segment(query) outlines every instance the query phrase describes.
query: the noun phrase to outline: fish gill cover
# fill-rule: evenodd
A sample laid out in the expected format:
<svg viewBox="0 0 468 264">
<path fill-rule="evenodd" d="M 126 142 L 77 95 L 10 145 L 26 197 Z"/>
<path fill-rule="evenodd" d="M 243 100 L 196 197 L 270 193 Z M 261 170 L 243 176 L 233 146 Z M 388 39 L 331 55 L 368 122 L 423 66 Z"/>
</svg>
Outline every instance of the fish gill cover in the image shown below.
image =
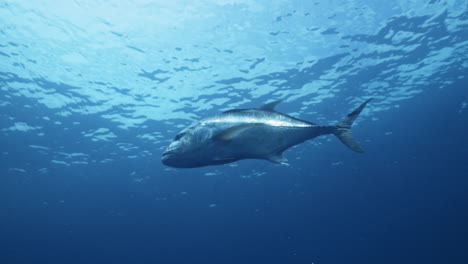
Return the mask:
<svg viewBox="0 0 468 264">
<path fill-rule="evenodd" d="M 466 120 L 468 100 L 466 85 L 468 62 L 468 4 L 465 0 L 327 1 L 208 0 L 204 1 L 45 1 L 1 1 L 0 8 L 0 157 L 2 223 L 2 263 L 23 263 L 28 256 L 42 256 L 36 249 L 40 239 L 32 239 L 30 231 L 48 223 L 46 219 L 55 218 L 57 228 L 49 243 L 55 246 L 62 235 L 75 241 L 70 247 L 63 246 L 56 257 L 62 261 L 71 259 L 71 249 L 87 239 L 76 235 L 87 226 L 105 226 L 103 220 L 141 222 L 130 217 L 132 211 L 144 219 L 163 219 L 177 237 L 168 244 L 187 249 L 189 242 L 181 242 L 184 232 L 194 232 L 173 207 L 219 231 L 221 227 L 211 222 L 212 217 L 234 227 L 226 215 L 247 210 L 252 216 L 242 218 L 240 225 L 251 231 L 249 221 L 257 217 L 268 223 L 259 232 L 283 229 L 278 234 L 257 242 L 277 241 L 280 249 L 268 243 L 257 251 L 245 249 L 232 232 L 223 239 L 237 249 L 239 263 L 258 263 L 272 256 L 282 256 L 269 261 L 299 261 L 331 263 L 351 254 L 336 236 L 331 238 L 319 232 L 319 226 L 343 231 L 352 229 L 331 223 L 313 223 L 301 230 L 291 228 L 292 223 L 268 222 L 272 215 L 287 215 L 292 202 L 296 201 L 293 212 L 313 211 L 320 215 L 318 203 L 341 205 L 336 199 L 323 193 L 343 191 L 345 184 L 358 184 L 353 175 L 364 175 L 368 187 L 387 171 L 388 167 L 404 169 L 405 162 L 396 157 L 392 146 L 410 156 L 413 161 L 428 151 L 425 146 L 452 146 L 449 151 L 460 150 L 451 159 L 461 166 L 467 140 L 442 141 L 440 134 L 423 134 L 433 130 L 448 131 L 445 121 Z M 160 162 L 161 154 L 177 132 L 194 121 L 229 109 L 258 107 L 273 100 L 284 100 L 277 108 L 289 115 L 320 124 L 333 124 L 368 98 L 375 98 L 358 120 L 356 135 L 370 154 L 353 157 L 332 138 L 325 137 L 287 151 L 292 165 L 286 168 L 260 161 L 183 171 L 164 167 Z M 150 249 L 142 245 L 155 244 L 168 249 L 155 235 L 127 252 L 142 250 L 150 261 L 182 257 L 174 253 L 149 254 Z M 373 231 L 363 228 L 361 233 L 349 235 L 365 245 Z M 327 242 L 321 245 L 299 235 L 316 233 Z M 203 230 L 208 233 L 204 245 L 213 246 L 215 232 L 206 225 Z M 434 115 L 435 110 L 454 109 L 451 117 Z M 117 259 L 108 245 L 101 260 Z M 408 137 L 426 139 L 418 145 L 408 145 Z M 36 216 L 43 221 L 33 225 L 26 216 Z M 219 249 L 217 260 L 229 255 L 228 250 Z M 131 229 L 125 222 L 120 222 L 108 232 L 117 232 L 119 225 Z M 380 258 L 363 254 L 360 263 L 375 259 Z M 254 262 L 243 261 L 242 256 L 257 256 Z M 345 182 L 337 187 L 326 179 Z M 181 231 L 170 225 L 173 221 L 180 223 Z M 28 253 L 18 254 L 24 242 Z M 456 189 L 453 197 L 467 197 Z M 89 219 L 83 207 L 92 207 Z M 370 170 L 363 164 L 380 164 Z M 209 253 L 191 254 L 202 259 Z M 80 264 L 94 258 L 88 254 Z M 369 207 L 362 207 L 360 212 L 369 212 Z M 171 236 L 158 229 L 166 239 Z M 387 189 L 389 196 L 399 196 Z M 69 210 L 70 218 L 62 210 Z"/>
</svg>

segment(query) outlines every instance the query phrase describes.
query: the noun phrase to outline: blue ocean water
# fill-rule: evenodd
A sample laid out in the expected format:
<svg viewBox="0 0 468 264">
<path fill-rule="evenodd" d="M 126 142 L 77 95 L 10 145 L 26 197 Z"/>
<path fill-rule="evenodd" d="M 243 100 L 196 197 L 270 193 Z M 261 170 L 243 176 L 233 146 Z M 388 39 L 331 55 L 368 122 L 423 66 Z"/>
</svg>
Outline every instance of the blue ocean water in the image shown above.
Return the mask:
<svg viewBox="0 0 468 264">
<path fill-rule="evenodd" d="M 468 263 L 468 86 L 468 2 L 463 0 L 415 0 L 383 1 L 371 0 L 285 1 L 249 0 L 161 1 L 51 1 L 5 0 L 0 6 L 0 263 L 424 263 Z M 324 136 L 297 146 L 285 152 L 291 166 L 283 166 L 260 160 L 247 160 L 225 165 L 191 169 L 173 169 L 160 164 L 161 153 L 179 131 L 194 121 L 229 109 L 258 107 L 273 100 L 283 100 L 276 110 L 318 124 L 333 124 L 365 100 L 373 97 L 353 128 L 353 133 L 365 151 L 364 155 L 352 152 L 333 136 Z"/>
</svg>

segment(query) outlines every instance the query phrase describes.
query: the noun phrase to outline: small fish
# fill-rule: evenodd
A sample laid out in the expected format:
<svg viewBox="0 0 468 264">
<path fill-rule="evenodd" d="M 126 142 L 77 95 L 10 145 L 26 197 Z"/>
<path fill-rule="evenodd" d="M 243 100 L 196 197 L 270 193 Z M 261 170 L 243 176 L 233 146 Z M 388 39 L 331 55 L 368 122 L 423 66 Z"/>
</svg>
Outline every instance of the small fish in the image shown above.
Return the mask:
<svg viewBox="0 0 468 264">
<path fill-rule="evenodd" d="M 293 146 L 322 135 L 333 134 L 352 150 L 358 152 L 364 152 L 353 137 L 351 131 L 351 126 L 371 98 L 363 103 L 352 112 L 342 119 L 338 124 L 329 126 L 322 126 L 275 111 L 275 107 L 280 101 L 269 103 L 259 108 L 249 109 L 236 109 L 227 111 L 220 114 L 197 121 L 181 131 L 175 138 L 162 155 L 162 163 L 170 167 L 183 168 L 191 168 L 230 163 L 244 159 L 261 159 L 284 165 L 288 165 L 282 154 L 285 150 Z"/>
</svg>

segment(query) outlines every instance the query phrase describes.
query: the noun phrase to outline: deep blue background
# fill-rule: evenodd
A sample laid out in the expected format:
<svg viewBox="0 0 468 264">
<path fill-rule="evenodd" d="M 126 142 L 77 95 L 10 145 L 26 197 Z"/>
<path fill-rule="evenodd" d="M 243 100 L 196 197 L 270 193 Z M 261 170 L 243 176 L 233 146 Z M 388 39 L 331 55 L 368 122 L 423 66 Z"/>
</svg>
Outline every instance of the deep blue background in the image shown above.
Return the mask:
<svg viewBox="0 0 468 264">
<path fill-rule="evenodd" d="M 467 87 L 468 51 L 468 6 L 464 0 L 439 1 L 431 0 L 385 2 L 376 0 L 334 1 L 154 1 L 95 1 L 15 1 L 0 2 L 0 264 L 35 263 L 306 263 L 322 264 L 335 263 L 468 263 L 468 91 Z M 227 165 L 193 169 L 169 169 L 160 163 L 161 153 L 176 133 L 192 121 L 235 107 L 257 107 L 272 100 L 283 99 L 277 110 L 319 124 L 332 124 L 369 97 L 374 97 L 352 129 L 365 154 L 353 153 L 333 136 L 318 138 L 285 151 L 291 166 L 282 166 L 265 161 L 247 160 Z"/>
<path fill-rule="evenodd" d="M 203 169 L 185 170 L 169 177 L 153 170 L 160 157 L 143 161 L 136 160 L 83 167 L 75 171 L 66 168 L 24 178 L 10 173 L 1 179 L 0 192 L 1 223 L 0 228 L 0 263 L 382 263 L 465 263 L 468 259 L 468 219 L 467 202 L 468 140 L 467 111 L 460 111 L 460 103 L 468 97 L 464 82 L 444 89 L 433 88 L 424 94 L 402 103 L 399 109 L 381 115 L 381 122 L 362 122 L 355 130 L 356 137 L 362 140 L 367 153 L 360 155 L 350 152 L 335 139 L 317 148 L 307 143 L 286 153 L 297 171 L 262 161 L 244 161 L 237 167 L 220 167 L 224 174 L 208 177 L 203 175 Z M 10 152 L 10 161 L 21 163 L 29 159 L 22 150 L 29 142 L 14 142 L 5 137 L 0 139 L 4 149 Z M 239 171 L 247 167 L 257 168 L 267 174 L 247 179 L 239 177 Z M 143 184 L 134 184 L 127 174 L 136 169 L 150 178 Z M 333 155 L 339 155 L 345 165 L 329 167 Z M 392 135 L 383 135 L 387 131 L 392 131 Z M 302 159 L 293 160 L 300 153 Z M 29 160 L 32 164 L 41 160 Z M 188 195 L 179 195 L 183 190 Z"/>
</svg>

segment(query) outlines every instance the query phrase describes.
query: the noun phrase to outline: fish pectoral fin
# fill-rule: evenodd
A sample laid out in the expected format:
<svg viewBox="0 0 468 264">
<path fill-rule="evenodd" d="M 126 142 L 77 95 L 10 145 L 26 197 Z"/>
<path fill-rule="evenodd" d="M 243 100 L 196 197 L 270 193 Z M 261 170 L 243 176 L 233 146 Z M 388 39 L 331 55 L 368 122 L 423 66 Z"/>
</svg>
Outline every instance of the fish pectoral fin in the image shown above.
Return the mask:
<svg viewBox="0 0 468 264">
<path fill-rule="evenodd" d="M 214 164 L 224 164 L 234 162 L 239 160 L 238 158 L 234 158 L 228 157 L 226 158 L 214 158 L 213 160 Z"/>
<path fill-rule="evenodd" d="M 255 127 L 259 126 L 263 126 L 265 124 L 259 123 L 250 123 L 246 124 L 243 124 L 231 127 L 227 129 L 222 130 L 213 136 L 214 139 L 222 141 L 227 141 L 231 140 L 246 130 Z"/>
<path fill-rule="evenodd" d="M 282 156 L 282 153 L 278 153 L 280 154 L 276 154 L 269 157 L 266 159 L 268 160 L 275 163 L 283 165 L 289 166 L 288 160 Z"/>
</svg>

